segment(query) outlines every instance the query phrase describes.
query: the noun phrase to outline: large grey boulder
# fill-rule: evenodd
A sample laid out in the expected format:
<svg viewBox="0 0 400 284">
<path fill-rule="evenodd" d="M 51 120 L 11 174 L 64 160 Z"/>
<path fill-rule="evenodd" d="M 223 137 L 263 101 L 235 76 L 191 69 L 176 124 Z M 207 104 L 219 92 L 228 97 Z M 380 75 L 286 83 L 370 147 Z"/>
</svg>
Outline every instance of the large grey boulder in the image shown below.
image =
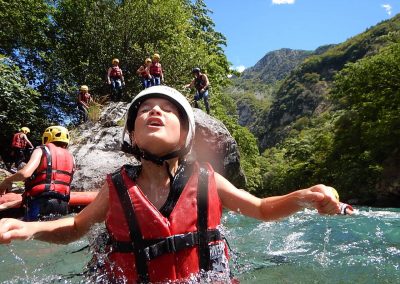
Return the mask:
<svg viewBox="0 0 400 284">
<path fill-rule="evenodd" d="M 196 160 L 200 162 L 208 162 L 213 166 L 214 170 L 225 177 L 236 186 L 240 188 L 244 188 L 246 184 L 246 179 L 240 165 L 240 157 L 237 144 L 223 123 L 216 119 L 208 115 L 200 109 L 194 109 L 195 120 L 196 124 L 196 131 L 193 149 L 193 155 Z"/>
<path fill-rule="evenodd" d="M 127 110 L 128 104 L 121 102 L 116 103 L 111 103 L 105 106 L 102 111 L 98 122 L 89 122 L 78 127 L 71 132 L 71 143 L 69 148 L 75 159 L 77 167 L 71 187 L 76 191 L 87 191 L 98 190 L 104 182 L 107 174 L 113 172 L 125 164 L 130 163 L 138 163 L 134 157 L 121 151 L 121 141 L 125 114 Z M 222 123 L 201 111 L 202 110 L 194 109 L 196 124 L 196 133 L 192 156 L 199 161 L 206 161 L 211 163 L 215 170 L 221 174 L 238 187 L 245 187 L 246 180 L 240 166 L 240 158 L 236 142 Z"/>
</svg>

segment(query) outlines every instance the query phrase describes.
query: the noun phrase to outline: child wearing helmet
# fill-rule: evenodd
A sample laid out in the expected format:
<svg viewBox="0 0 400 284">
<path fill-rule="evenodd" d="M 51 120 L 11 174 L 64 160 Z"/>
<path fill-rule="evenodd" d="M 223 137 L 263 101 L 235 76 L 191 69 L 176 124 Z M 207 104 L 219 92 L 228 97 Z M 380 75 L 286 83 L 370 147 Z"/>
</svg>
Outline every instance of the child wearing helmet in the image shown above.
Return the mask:
<svg viewBox="0 0 400 284">
<path fill-rule="evenodd" d="M 76 216 L 52 222 L 26 223 L 16 220 L 0 220 L 0 243 L 8 243 L 14 239 L 26 239 L 33 238 L 58 243 L 67 243 L 82 237 L 96 223 L 105 221 L 111 244 L 107 248 L 108 254 L 101 269 L 111 279 L 124 279 L 128 283 L 145 282 L 157 283 L 169 281 L 183 283 L 195 274 L 202 278 L 202 271 L 213 271 L 229 277 L 227 246 L 220 230 L 222 207 L 264 221 L 276 220 L 290 215 L 306 207 L 315 207 L 322 214 L 332 215 L 339 212 L 339 205 L 330 188 L 324 185 L 318 185 L 295 191 L 286 195 L 263 198 L 258 198 L 243 190 L 238 189 L 214 170 L 209 163 L 200 164 L 189 159 L 195 133 L 195 123 L 192 108 L 184 96 L 176 90 L 166 86 L 154 86 L 141 91 L 133 100 L 128 110 L 123 135 L 124 148 L 139 159 L 141 164 L 136 166 L 126 165 L 114 173 L 109 175 L 95 200 Z"/>
<path fill-rule="evenodd" d="M 121 99 L 122 95 L 122 89 L 125 84 L 124 78 L 122 70 L 119 66 L 119 59 L 115 58 L 112 61 L 112 66 L 108 69 L 107 74 L 107 81 L 108 85 L 110 85 L 112 89 L 112 99 L 118 101 Z"/>
<path fill-rule="evenodd" d="M 82 85 L 80 88 L 78 96 L 78 103 L 79 117 L 80 123 L 84 123 L 87 122 L 88 118 L 89 110 L 90 103 L 92 102 L 92 97 L 90 93 L 89 94 L 89 89 L 87 85 Z"/>
<path fill-rule="evenodd" d="M 0 186 L 0 195 L 12 189 L 12 183 L 18 181 L 25 181 L 25 191 L 23 195 L 23 203 L 25 208 L 24 221 L 31 221 L 53 219 L 68 214 L 68 203 L 70 195 L 70 185 L 72 181 L 75 165 L 72 154 L 66 149 L 69 143 L 69 132 L 65 127 L 59 126 L 50 126 L 44 132 L 42 138 L 42 145 L 38 147 L 34 150 L 28 163 L 21 169 L 14 174 L 4 179 Z"/>
<path fill-rule="evenodd" d="M 196 67 L 192 69 L 192 73 L 194 77 L 194 79 L 188 84 L 183 87 L 188 88 L 192 88 L 194 87 L 196 91 L 195 94 L 194 98 L 195 102 L 195 107 L 199 109 L 199 106 L 198 101 L 202 99 L 203 99 L 207 114 L 210 114 L 209 97 L 209 91 L 208 93 L 209 85 L 209 80 L 207 75 L 201 72 L 200 68 Z"/>
<path fill-rule="evenodd" d="M 140 79 L 144 90 L 145 89 L 149 87 L 152 86 L 152 77 L 150 73 L 150 68 L 152 61 L 150 58 L 146 58 L 144 64 L 145 65 L 141 65 L 136 72 Z"/>
<path fill-rule="evenodd" d="M 11 145 L 12 151 L 12 155 L 14 159 L 14 165 L 17 170 L 26 159 L 25 154 L 25 150 L 28 145 L 31 148 L 33 148 L 33 144 L 30 141 L 27 136 L 28 133 L 30 133 L 30 129 L 27 127 L 22 127 L 19 132 L 15 133 L 13 137 Z M 10 169 L 11 167 L 13 165 L 10 165 Z"/>
<path fill-rule="evenodd" d="M 152 56 L 152 62 L 149 68 L 150 68 L 150 74 L 152 77 L 152 86 L 157 86 L 164 82 L 164 75 L 161 63 L 159 62 L 160 60 L 160 55 L 156 53 Z"/>
</svg>

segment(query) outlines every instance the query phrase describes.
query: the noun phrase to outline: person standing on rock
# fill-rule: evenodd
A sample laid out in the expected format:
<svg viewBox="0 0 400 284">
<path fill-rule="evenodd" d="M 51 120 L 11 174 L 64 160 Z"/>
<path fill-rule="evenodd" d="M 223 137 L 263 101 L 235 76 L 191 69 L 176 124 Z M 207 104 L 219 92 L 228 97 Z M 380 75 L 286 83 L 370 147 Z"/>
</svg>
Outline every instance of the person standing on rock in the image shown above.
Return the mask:
<svg viewBox="0 0 400 284">
<path fill-rule="evenodd" d="M 34 147 L 32 143 L 30 141 L 27 136 L 28 133 L 30 133 L 30 129 L 27 127 L 22 127 L 19 132 L 14 134 L 11 145 L 12 151 L 12 155 L 14 159 L 14 165 L 17 170 L 23 161 L 24 162 L 26 158 L 25 155 L 25 151 L 27 146 L 28 146 L 33 149 Z M 10 165 L 10 169 L 11 167 L 13 165 Z"/>
<path fill-rule="evenodd" d="M 12 175 L 4 179 L 0 184 L 0 196 L 6 192 L 12 190 L 12 182 L 25 181 L 25 191 L 23 195 L 23 204 L 25 208 L 24 221 L 31 221 L 51 219 L 68 214 L 68 203 L 70 196 L 70 188 L 75 168 L 75 163 L 72 155 L 67 149 L 70 139 L 68 130 L 64 127 L 60 126 L 50 126 L 44 132 L 42 138 L 43 145 L 36 148 L 33 152 L 29 161 L 23 168 Z"/>
<path fill-rule="evenodd" d="M 87 85 L 82 85 L 79 92 L 78 97 L 78 103 L 79 117 L 80 123 L 84 123 L 87 122 L 89 115 L 89 108 L 90 104 L 92 101 L 92 97 L 89 93 L 89 89 Z"/>
<path fill-rule="evenodd" d="M 209 94 L 208 90 L 210 85 L 209 82 L 208 77 L 206 74 L 202 73 L 201 72 L 200 68 L 196 67 L 197 68 L 193 68 L 192 73 L 194 75 L 194 79 L 188 84 L 183 87 L 188 88 L 192 88 L 194 87 L 196 91 L 194 96 L 195 106 L 196 108 L 200 108 L 198 102 L 199 100 L 203 99 L 207 114 L 210 114 L 209 98 Z"/>
<path fill-rule="evenodd" d="M 156 86 L 161 85 L 164 81 L 164 74 L 162 66 L 160 62 L 160 55 L 156 53 L 155 53 L 152 58 L 152 62 L 149 68 L 150 69 L 150 73 L 152 80 L 152 86 Z"/>
<path fill-rule="evenodd" d="M 264 221 L 271 221 L 281 219 L 307 207 L 316 208 L 320 214 L 334 215 L 339 212 L 339 204 L 330 187 L 323 185 L 316 185 L 306 189 L 297 190 L 286 195 L 263 198 L 256 197 L 244 190 L 238 189 L 222 176 L 213 170 L 210 164 L 190 161 L 189 156 L 195 135 L 195 123 L 192 108 L 184 96 L 175 89 L 165 86 L 154 86 L 142 91 L 132 100 L 127 113 L 123 137 L 124 149 L 140 160 L 140 165 L 127 165 L 107 176 L 106 181 L 95 200 L 75 216 L 50 222 L 27 223 L 13 219 L 0 219 L 0 243 L 8 243 L 15 239 L 35 239 L 57 243 L 69 243 L 84 236 L 95 223 L 105 222 L 110 241 L 105 248 L 107 255 L 97 269 L 100 273 L 99 277 L 106 277 L 111 282 L 116 279 L 123 279 L 128 283 L 158 283 L 175 282 L 184 283 L 196 280 L 209 283 L 216 281 L 225 283 L 230 277 L 227 245 L 220 229 L 223 207 L 238 213 Z"/>
<path fill-rule="evenodd" d="M 144 89 L 145 89 L 152 86 L 152 77 L 150 73 L 150 68 L 152 61 L 150 58 L 146 58 L 145 61 L 144 65 L 141 65 L 136 72 L 137 74 L 140 78 L 143 88 Z"/>
<path fill-rule="evenodd" d="M 107 74 L 107 82 L 111 87 L 112 95 L 112 100 L 118 101 L 121 100 L 122 96 L 122 91 L 123 87 L 125 84 L 124 78 L 122 70 L 119 66 L 119 59 L 115 58 L 112 61 L 112 66 L 108 69 Z"/>
</svg>

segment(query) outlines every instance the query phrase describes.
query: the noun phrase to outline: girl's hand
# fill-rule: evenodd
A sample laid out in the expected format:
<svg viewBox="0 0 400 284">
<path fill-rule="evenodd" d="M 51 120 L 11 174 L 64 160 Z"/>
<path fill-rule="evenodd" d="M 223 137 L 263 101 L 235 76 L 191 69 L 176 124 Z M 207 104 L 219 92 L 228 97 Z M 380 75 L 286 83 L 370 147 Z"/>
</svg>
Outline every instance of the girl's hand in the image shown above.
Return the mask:
<svg viewBox="0 0 400 284">
<path fill-rule="evenodd" d="M 8 181 L 5 179 L 4 181 L 0 183 L 0 195 L 1 197 L 4 193 L 9 192 L 13 189 L 12 188 L 13 183 Z"/>
<path fill-rule="evenodd" d="M 320 184 L 303 190 L 300 199 L 300 204 L 304 207 L 311 207 L 317 209 L 320 214 L 325 214 L 332 215 L 340 213 L 339 202 L 335 196 L 332 187 L 327 186 Z"/>
<path fill-rule="evenodd" d="M 4 219 L 0 219 L 0 244 L 7 244 L 11 243 L 11 241 L 16 239 L 25 240 L 32 238 L 33 234 L 33 230 L 34 222 L 28 223 L 29 222 L 24 222 L 16 219 L 6 218 L 2 218 Z"/>
</svg>

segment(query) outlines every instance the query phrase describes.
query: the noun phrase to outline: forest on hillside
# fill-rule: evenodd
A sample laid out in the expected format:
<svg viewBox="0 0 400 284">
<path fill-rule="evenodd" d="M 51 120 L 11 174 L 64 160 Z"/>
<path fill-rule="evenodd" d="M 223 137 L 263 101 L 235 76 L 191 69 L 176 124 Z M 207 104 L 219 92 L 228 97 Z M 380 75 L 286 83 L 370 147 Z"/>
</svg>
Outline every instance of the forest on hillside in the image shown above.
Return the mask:
<svg viewBox="0 0 400 284">
<path fill-rule="evenodd" d="M 261 154 L 257 161 L 258 177 L 262 190 L 271 193 L 281 193 L 318 183 L 331 184 L 339 190 L 343 199 L 359 204 L 379 206 L 399 206 L 400 202 L 400 82 L 399 72 L 400 66 L 400 14 L 391 19 L 378 24 L 340 44 L 325 47 L 307 58 L 300 64 L 289 72 L 285 70 L 273 70 L 272 74 L 285 71 L 288 75 L 282 80 L 270 83 L 262 82 L 255 83 L 254 78 L 271 77 L 260 72 L 270 72 L 263 66 L 258 67 L 259 72 L 249 77 L 253 84 L 252 88 L 247 88 L 243 79 L 235 80 L 230 90 L 234 90 L 238 108 L 245 112 L 247 120 L 239 119 L 241 123 L 245 122 L 257 139 Z M 282 52 L 274 53 L 268 56 L 282 56 Z M 246 86 L 246 91 L 238 92 L 242 86 Z M 287 58 L 274 59 L 283 63 Z"/>
</svg>

